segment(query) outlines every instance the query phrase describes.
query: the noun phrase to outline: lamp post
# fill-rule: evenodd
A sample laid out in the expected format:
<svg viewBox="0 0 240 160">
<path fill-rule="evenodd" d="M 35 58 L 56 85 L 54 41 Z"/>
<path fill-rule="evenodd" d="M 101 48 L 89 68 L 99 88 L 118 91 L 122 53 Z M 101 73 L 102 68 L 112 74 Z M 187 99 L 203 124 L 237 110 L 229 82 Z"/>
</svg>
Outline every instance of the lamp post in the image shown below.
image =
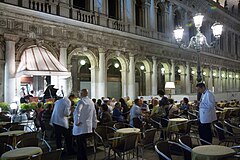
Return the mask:
<svg viewBox="0 0 240 160">
<path fill-rule="evenodd" d="M 217 22 L 214 23 L 211 28 L 213 32 L 213 34 L 216 40 L 208 44 L 206 37 L 201 33 L 200 29 L 202 25 L 202 22 L 204 17 L 201 13 L 197 13 L 193 18 L 195 26 L 195 27 L 197 31 L 196 35 L 191 37 L 190 40 L 189 45 L 185 45 L 182 41 L 184 30 L 181 26 L 177 27 L 174 31 L 174 35 L 177 43 L 181 48 L 192 48 L 196 50 L 197 52 L 197 83 L 202 82 L 201 68 L 200 55 L 201 50 L 203 46 L 206 46 L 210 48 L 215 46 L 219 40 L 222 33 L 222 31 L 223 25 Z M 200 95 L 198 95 L 198 100 L 200 100 Z"/>
</svg>

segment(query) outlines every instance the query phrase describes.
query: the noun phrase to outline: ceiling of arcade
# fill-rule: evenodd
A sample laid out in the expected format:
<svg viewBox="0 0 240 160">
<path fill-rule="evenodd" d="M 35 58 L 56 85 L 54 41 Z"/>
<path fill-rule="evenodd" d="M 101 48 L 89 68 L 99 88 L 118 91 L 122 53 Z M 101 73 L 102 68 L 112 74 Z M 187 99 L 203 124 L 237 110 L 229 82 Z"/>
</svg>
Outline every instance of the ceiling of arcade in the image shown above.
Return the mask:
<svg viewBox="0 0 240 160">
<path fill-rule="evenodd" d="M 134 35 L 121 36 L 122 33 L 115 32 L 112 34 L 105 32 L 101 32 L 80 27 L 61 24 L 59 23 L 49 22 L 43 21 L 39 19 L 34 19 L 29 17 L 25 20 L 26 17 L 18 17 L 15 15 L 10 19 L 7 14 L 3 15 L 0 15 L 0 59 L 3 59 L 4 56 L 2 51 L 5 49 L 4 43 L 5 44 L 3 36 L 4 33 L 11 33 L 19 36 L 19 40 L 16 44 L 16 60 L 20 60 L 21 55 L 23 50 L 27 47 L 34 44 L 38 44 L 39 41 L 52 52 L 54 56 L 58 58 L 61 44 L 63 42 L 67 44 L 67 53 L 70 54 L 74 49 L 83 47 L 84 46 L 94 54 L 96 58 L 98 58 L 99 48 L 102 48 L 106 51 L 116 51 L 122 55 L 127 60 L 129 53 L 133 54 L 136 56 L 141 55 L 148 58 L 151 63 L 152 61 L 152 56 L 157 56 L 157 61 L 161 61 L 163 59 L 172 59 L 176 61 L 187 61 L 191 63 L 196 65 L 197 59 L 197 54 L 191 50 L 187 51 L 182 49 L 178 49 L 178 47 L 169 43 L 147 38 Z M 220 57 L 206 55 L 202 53 L 201 60 L 205 64 L 213 65 L 218 66 L 224 66 L 227 68 L 240 68 L 240 63 L 234 62 L 224 59 L 220 59 Z M 107 56 L 113 53 L 107 52 Z"/>
</svg>

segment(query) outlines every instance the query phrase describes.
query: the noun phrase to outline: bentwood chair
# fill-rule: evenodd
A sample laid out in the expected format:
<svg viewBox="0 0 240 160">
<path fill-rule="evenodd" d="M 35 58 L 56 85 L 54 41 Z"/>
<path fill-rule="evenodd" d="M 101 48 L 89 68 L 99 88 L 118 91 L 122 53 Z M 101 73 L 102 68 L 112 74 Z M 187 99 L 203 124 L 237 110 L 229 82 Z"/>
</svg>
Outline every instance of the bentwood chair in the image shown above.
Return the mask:
<svg viewBox="0 0 240 160">
<path fill-rule="evenodd" d="M 157 153 L 159 157 L 159 160 L 172 160 L 172 155 L 178 156 L 180 160 L 180 158 L 186 160 L 191 160 L 191 150 L 190 148 L 186 148 L 180 144 L 172 141 L 157 141 L 155 145 L 155 150 Z"/>
<path fill-rule="evenodd" d="M 154 142 L 155 134 L 157 130 L 156 128 L 151 128 L 153 129 L 149 129 L 144 132 L 143 133 L 142 139 L 141 139 L 139 144 L 138 142 L 138 147 L 140 147 L 140 150 L 142 157 L 143 160 L 144 148 L 152 146 L 152 147 L 154 146 Z"/>
<path fill-rule="evenodd" d="M 105 159 L 107 156 L 107 148 L 109 148 L 112 142 L 110 141 L 109 140 L 109 139 L 114 137 L 115 129 L 111 127 L 107 126 L 98 126 L 95 130 L 94 134 L 95 142 L 95 154 L 96 152 L 96 148 L 100 146 L 103 146 L 104 147 Z"/>
<path fill-rule="evenodd" d="M 130 153 L 132 152 L 133 159 L 136 151 L 137 160 L 138 158 L 138 152 L 137 143 L 139 134 L 135 133 L 130 133 L 132 134 L 128 134 L 121 137 L 117 137 L 110 139 L 114 141 L 115 139 L 117 142 L 115 146 L 111 145 L 109 152 L 109 154 L 111 149 L 114 151 L 115 160 L 116 158 L 116 154 L 122 159 L 126 158 L 125 157 L 125 155 L 130 157 Z M 109 155 L 108 159 L 109 157 L 110 159 L 110 154 Z"/>
</svg>

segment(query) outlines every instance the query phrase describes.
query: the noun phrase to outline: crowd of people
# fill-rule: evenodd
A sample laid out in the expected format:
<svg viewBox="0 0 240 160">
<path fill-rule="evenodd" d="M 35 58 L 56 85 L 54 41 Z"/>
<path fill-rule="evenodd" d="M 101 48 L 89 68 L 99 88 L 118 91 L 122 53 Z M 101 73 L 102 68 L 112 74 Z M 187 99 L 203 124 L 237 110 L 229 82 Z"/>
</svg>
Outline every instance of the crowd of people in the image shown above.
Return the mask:
<svg viewBox="0 0 240 160">
<path fill-rule="evenodd" d="M 36 114 L 36 126 L 45 132 L 46 128 L 46 125 L 51 124 L 55 132 L 56 146 L 58 148 L 62 148 L 62 135 L 65 139 L 67 154 L 76 154 L 72 143 L 75 136 L 75 142 L 78 147 L 77 154 L 78 160 L 87 159 L 86 151 L 87 145 L 86 138 L 91 137 L 97 125 L 108 125 L 112 126 L 115 122 L 120 122 L 129 123 L 131 126 L 142 129 L 140 130 L 146 129 L 151 126 L 149 119 L 155 119 L 161 122 L 162 126 L 165 127 L 168 125 L 166 119 L 177 117 L 188 117 L 188 110 L 191 109 L 188 98 L 184 97 L 178 106 L 174 104 L 174 100 L 166 96 L 164 90 L 159 90 L 158 94 L 160 98 L 154 97 L 149 101 L 145 101 L 143 97 L 137 98 L 133 101 L 128 97 L 121 98 L 118 100 L 108 97 L 103 97 L 100 99 L 90 99 L 88 96 L 88 90 L 83 88 L 80 92 L 80 99 L 77 103 L 74 103 L 75 95 L 71 94 L 70 96 L 57 100 L 54 104 L 50 104 L 44 108 L 41 102 L 37 105 Z M 198 92 L 203 93 L 199 106 L 200 116 L 199 129 L 200 137 L 210 142 L 211 142 L 211 136 L 209 128 L 210 124 L 215 120 L 213 110 L 210 104 L 215 102 L 213 94 L 207 89 L 203 83 L 202 83 L 197 86 Z M 209 131 L 207 135 L 201 131 Z"/>
</svg>

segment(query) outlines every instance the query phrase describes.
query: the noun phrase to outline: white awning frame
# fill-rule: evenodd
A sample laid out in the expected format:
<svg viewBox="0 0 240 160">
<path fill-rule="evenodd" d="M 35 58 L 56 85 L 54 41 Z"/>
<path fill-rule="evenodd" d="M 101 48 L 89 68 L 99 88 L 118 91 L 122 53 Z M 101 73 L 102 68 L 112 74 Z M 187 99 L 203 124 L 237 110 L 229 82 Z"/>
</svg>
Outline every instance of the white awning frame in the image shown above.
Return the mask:
<svg viewBox="0 0 240 160">
<path fill-rule="evenodd" d="M 67 78 L 71 76 L 71 72 L 68 72 L 68 71 L 47 49 L 43 47 L 32 46 L 26 49 L 21 57 L 21 61 L 18 67 L 16 77 L 19 77 L 25 75 L 32 76 L 34 75 L 43 76 L 47 75 L 52 76 L 61 76 L 61 78 Z"/>
</svg>

